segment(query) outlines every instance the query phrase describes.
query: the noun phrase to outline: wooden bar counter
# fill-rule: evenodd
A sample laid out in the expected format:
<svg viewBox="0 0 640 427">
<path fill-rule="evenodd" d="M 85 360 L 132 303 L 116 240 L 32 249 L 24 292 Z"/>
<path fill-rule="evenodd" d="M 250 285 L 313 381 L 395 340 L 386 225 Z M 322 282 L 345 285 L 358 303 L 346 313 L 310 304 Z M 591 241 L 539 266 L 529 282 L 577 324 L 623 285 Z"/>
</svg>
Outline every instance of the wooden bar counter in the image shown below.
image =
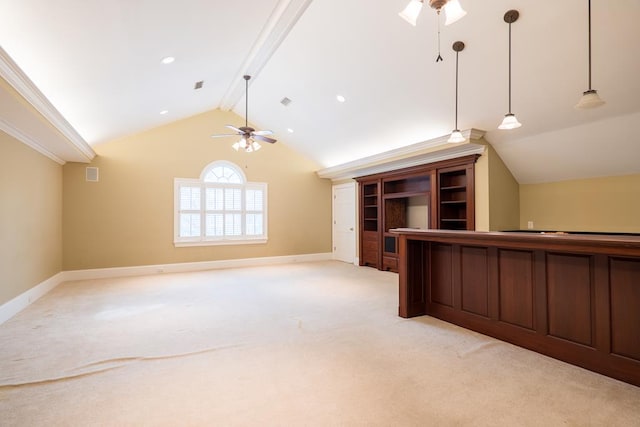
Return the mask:
<svg viewBox="0 0 640 427">
<path fill-rule="evenodd" d="M 579 234 L 540 234 L 520 232 L 490 232 L 394 229 L 399 238 L 399 315 L 407 318 L 426 314 L 635 385 L 640 387 L 640 236 Z"/>
</svg>

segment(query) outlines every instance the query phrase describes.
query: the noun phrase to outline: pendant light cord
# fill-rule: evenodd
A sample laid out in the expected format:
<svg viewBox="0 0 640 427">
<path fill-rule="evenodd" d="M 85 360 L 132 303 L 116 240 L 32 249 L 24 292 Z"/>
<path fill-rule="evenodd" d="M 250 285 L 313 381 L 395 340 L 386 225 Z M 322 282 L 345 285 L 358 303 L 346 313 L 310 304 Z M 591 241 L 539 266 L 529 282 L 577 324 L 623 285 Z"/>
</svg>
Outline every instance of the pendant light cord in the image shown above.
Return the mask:
<svg viewBox="0 0 640 427">
<path fill-rule="evenodd" d="M 458 130 L 458 57 L 459 53 L 460 52 L 456 51 L 456 75 L 455 102 L 455 130 Z"/>
<path fill-rule="evenodd" d="M 245 78 L 245 127 L 248 127 L 248 80 L 249 79 Z"/>
<path fill-rule="evenodd" d="M 589 63 L 588 72 L 588 88 L 590 92 L 592 89 L 591 65 L 591 0 L 588 0 L 588 59 Z"/>
<path fill-rule="evenodd" d="M 508 79 L 509 83 L 508 94 L 508 102 L 509 106 L 508 108 L 509 112 L 507 113 L 511 114 L 511 89 L 512 91 L 511 84 L 511 22 L 509 22 L 509 51 L 508 60 L 509 72 Z"/>
<path fill-rule="evenodd" d="M 438 41 L 438 55 L 436 59 L 436 63 L 442 61 L 443 61 L 443 59 L 441 55 L 441 50 L 440 31 L 440 11 L 438 8 L 437 13 L 437 19 L 438 31 L 437 35 Z"/>
</svg>

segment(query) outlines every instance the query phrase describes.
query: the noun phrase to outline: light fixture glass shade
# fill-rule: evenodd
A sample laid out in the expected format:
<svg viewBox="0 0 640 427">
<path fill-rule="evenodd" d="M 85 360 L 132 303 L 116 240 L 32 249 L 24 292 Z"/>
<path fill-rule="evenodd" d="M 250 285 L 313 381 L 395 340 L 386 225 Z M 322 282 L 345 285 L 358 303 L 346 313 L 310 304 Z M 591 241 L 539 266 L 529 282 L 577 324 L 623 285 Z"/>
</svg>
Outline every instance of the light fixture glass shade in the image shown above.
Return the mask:
<svg viewBox="0 0 640 427">
<path fill-rule="evenodd" d="M 605 102 L 599 96 L 596 90 L 592 90 L 585 91 L 579 102 L 575 106 L 575 108 L 580 109 L 588 109 L 598 107 L 605 104 Z"/>
<path fill-rule="evenodd" d="M 502 122 L 499 126 L 498 129 L 505 130 L 513 129 L 521 127 L 521 124 L 517 119 L 513 113 L 509 113 L 507 114 L 506 114 Z"/>
<path fill-rule="evenodd" d="M 232 145 L 232 149 L 233 148 L 237 151 L 240 149 L 247 149 L 249 145 L 248 146 L 247 140 L 243 137 L 237 142 Z"/>
<path fill-rule="evenodd" d="M 414 26 L 416 25 L 416 22 L 419 15 L 423 6 L 423 2 L 419 0 L 411 0 L 402 12 L 399 13 L 399 16 L 406 20 L 409 23 Z"/>
<path fill-rule="evenodd" d="M 257 151 L 261 148 L 261 144 L 260 144 L 256 141 L 254 141 L 251 145 L 251 146 L 253 149 L 253 151 Z"/>
<path fill-rule="evenodd" d="M 464 17 L 467 13 L 462 7 L 459 2 L 459 0 L 450 0 L 445 4 L 444 8 L 446 16 L 445 25 L 449 25 L 454 23 Z"/>
<path fill-rule="evenodd" d="M 461 133 L 458 129 L 454 130 L 453 130 L 448 140 L 446 141 L 449 143 L 458 143 L 466 141 L 466 139 Z"/>
</svg>

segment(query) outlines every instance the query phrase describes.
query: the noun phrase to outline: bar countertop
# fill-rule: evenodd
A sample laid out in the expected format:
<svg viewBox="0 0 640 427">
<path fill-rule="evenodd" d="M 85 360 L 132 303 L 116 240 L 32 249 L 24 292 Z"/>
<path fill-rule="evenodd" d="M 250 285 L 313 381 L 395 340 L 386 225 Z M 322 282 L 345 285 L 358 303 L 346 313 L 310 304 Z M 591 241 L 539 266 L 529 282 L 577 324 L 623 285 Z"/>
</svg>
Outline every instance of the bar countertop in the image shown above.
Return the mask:
<svg viewBox="0 0 640 427">
<path fill-rule="evenodd" d="M 622 255 L 640 256 L 640 235 L 634 234 L 610 234 L 567 232 L 544 232 L 510 231 L 505 232 L 493 231 L 489 232 L 479 231 L 468 231 L 429 229 L 397 228 L 389 231 L 402 236 L 407 236 L 412 239 L 438 241 L 442 242 L 471 244 L 475 242 L 482 244 L 504 245 L 508 247 L 524 247 L 534 249 L 553 249 L 560 250 L 569 248 L 573 251 L 593 253 L 602 253 Z"/>
</svg>

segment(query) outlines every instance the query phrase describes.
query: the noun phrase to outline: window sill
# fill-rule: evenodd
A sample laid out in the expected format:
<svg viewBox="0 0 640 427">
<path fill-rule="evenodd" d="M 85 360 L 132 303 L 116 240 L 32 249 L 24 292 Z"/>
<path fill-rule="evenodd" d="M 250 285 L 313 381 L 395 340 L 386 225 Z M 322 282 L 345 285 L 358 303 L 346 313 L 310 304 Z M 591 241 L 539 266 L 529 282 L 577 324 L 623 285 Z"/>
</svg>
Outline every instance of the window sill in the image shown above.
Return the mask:
<svg viewBox="0 0 640 427">
<path fill-rule="evenodd" d="M 177 247 L 209 246 L 239 245 L 256 244 L 266 244 L 268 240 L 267 238 L 262 238 L 258 239 L 249 239 L 227 240 L 217 240 L 195 241 L 174 241 L 174 246 Z"/>
</svg>

